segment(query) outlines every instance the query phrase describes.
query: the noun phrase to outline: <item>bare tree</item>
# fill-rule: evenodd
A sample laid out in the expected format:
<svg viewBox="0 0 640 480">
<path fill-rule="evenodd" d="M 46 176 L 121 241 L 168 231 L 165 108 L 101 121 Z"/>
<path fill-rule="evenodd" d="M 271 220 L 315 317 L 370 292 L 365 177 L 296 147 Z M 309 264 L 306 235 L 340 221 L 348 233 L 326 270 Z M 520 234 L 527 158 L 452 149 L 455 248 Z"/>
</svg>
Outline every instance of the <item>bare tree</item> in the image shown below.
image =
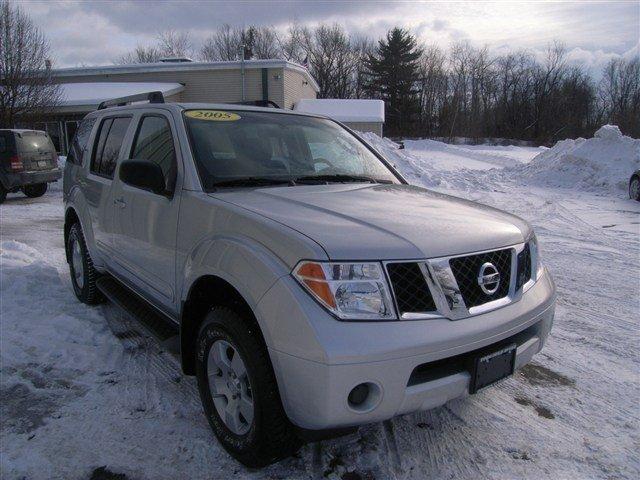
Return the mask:
<svg viewBox="0 0 640 480">
<path fill-rule="evenodd" d="M 229 24 L 223 24 L 216 32 L 206 39 L 200 51 L 200 58 L 205 61 L 230 61 L 239 59 L 240 50 L 243 40 L 243 29 L 230 26 Z"/>
<path fill-rule="evenodd" d="M 285 34 L 277 35 L 277 40 L 279 47 L 281 57 L 286 60 L 298 63 L 303 63 L 307 55 L 305 47 L 305 39 L 306 29 L 296 22 L 290 24 Z"/>
<path fill-rule="evenodd" d="M 193 53 L 193 44 L 188 32 L 178 32 L 174 30 L 166 30 L 158 34 L 156 38 L 158 43 L 158 49 L 161 56 L 171 58 L 190 57 Z"/>
<path fill-rule="evenodd" d="M 620 58 L 611 60 L 604 69 L 602 79 L 599 86 L 599 91 L 603 112 L 607 121 L 616 124 L 631 135 L 640 138 L 640 55 L 627 60 Z"/>
<path fill-rule="evenodd" d="M 153 63 L 158 61 L 162 58 L 178 58 L 191 57 L 193 54 L 193 44 L 188 33 L 184 32 L 177 32 L 173 30 L 167 30 L 156 34 L 156 44 L 149 46 L 138 45 L 134 50 L 116 59 L 114 63 L 119 64 Z"/>
<path fill-rule="evenodd" d="M 119 64 L 155 63 L 163 56 L 157 47 L 153 46 L 144 46 L 140 45 L 135 48 L 135 50 L 124 55 L 117 59 L 114 63 Z"/>
<path fill-rule="evenodd" d="M 50 50 L 48 42 L 42 33 L 19 7 L 11 5 L 8 1 L 0 1 L 0 127 L 13 127 L 18 119 L 30 120 L 41 115 L 47 110 L 59 104 L 61 97 L 61 88 L 53 82 L 48 61 Z"/>
</svg>

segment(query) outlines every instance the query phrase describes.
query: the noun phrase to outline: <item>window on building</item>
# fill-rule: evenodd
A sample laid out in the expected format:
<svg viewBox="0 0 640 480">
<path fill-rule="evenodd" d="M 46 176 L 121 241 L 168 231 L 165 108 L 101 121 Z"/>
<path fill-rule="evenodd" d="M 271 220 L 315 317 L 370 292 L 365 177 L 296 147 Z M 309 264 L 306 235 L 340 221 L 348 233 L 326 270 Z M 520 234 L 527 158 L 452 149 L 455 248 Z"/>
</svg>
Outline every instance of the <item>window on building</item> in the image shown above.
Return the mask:
<svg viewBox="0 0 640 480">
<path fill-rule="evenodd" d="M 172 192 L 175 186 L 176 172 L 176 158 L 174 144 L 170 126 L 166 118 L 158 116 L 145 116 L 141 120 L 131 153 L 131 158 L 148 160 L 158 164 L 161 168 L 165 178 L 166 189 Z"/>
</svg>

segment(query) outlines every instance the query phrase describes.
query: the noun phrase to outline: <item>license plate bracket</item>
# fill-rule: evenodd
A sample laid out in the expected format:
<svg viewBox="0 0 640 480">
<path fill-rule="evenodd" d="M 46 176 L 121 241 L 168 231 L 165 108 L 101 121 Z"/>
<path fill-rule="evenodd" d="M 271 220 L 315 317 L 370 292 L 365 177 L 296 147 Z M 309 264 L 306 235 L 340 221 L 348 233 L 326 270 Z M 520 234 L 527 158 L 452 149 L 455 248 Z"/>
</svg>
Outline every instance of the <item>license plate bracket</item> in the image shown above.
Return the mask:
<svg viewBox="0 0 640 480">
<path fill-rule="evenodd" d="M 499 349 L 479 355 L 473 359 L 470 372 L 471 378 L 469 389 L 470 394 L 474 394 L 480 390 L 493 384 L 513 374 L 515 367 L 515 360 L 517 348 L 517 344 L 514 343 L 503 347 Z"/>
</svg>

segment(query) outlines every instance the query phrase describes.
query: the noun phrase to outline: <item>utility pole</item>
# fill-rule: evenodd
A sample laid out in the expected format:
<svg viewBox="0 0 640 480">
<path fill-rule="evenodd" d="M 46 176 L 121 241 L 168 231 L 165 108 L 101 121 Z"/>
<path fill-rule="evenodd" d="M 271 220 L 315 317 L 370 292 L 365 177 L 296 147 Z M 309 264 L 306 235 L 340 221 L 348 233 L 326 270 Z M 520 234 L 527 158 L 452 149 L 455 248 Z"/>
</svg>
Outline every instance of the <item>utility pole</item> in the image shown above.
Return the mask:
<svg viewBox="0 0 640 480">
<path fill-rule="evenodd" d="M 245 51 L 246 47 L 245 43 L 240 45 L 241 53 L 241 74 L 242 96 L 242 102 L 246 101 L 245 94 Z"/>
</svg>

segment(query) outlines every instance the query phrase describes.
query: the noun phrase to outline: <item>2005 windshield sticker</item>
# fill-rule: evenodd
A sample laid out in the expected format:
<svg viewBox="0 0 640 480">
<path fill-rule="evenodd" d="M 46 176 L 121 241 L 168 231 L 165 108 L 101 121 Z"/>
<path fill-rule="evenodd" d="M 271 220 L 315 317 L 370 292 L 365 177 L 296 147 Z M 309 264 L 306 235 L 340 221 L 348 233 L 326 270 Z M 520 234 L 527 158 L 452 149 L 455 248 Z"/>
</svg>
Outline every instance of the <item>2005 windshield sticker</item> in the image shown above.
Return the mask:
<svg viewBox="0 0 640 480">
<path fill-rule="evenodd" d="M 185 111 L 185 116 L 196 119 L 210 121 L 236 121 L 242 118 L 237 114 L 232 112 L 212 110 L 191 110 L 186 112 Z"/>
</svg>

